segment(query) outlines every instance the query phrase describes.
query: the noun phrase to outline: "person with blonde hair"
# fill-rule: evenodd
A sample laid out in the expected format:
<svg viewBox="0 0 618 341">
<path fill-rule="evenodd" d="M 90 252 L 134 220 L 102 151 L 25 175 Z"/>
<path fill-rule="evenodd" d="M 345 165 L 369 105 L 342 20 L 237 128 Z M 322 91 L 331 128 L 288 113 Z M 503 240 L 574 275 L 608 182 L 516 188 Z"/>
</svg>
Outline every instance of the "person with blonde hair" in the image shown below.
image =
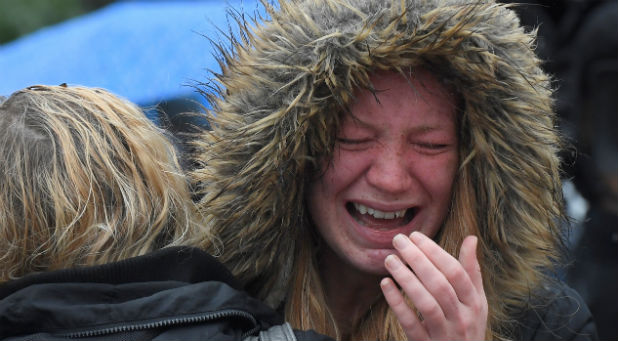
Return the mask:
<svg viewBox="0 0 618 341">
<path fill-rule="evenodd" d="M 217 237 L 203 245 L 223 262 L 249 292 L 281 312 L 295 329 L 311 329 L 340 340 L 369 340 L 594 339 L 595 325 L 582 299 L 555 275 L 561 260 L 564 215 L 558 153 L 563 143 L 555 128 L 552 78 L 543 71 L 534 51 L 535 32 L 525 32 L 512 8 L 493 1 L 429 0 L 281 0 L 272 5 L 263 0 L 267 15 L 253 22 L 238 15 L 240 34 L 219 51 L 221 70 L 207 84 L 218 91 L 210 94 L 212 126 L 197 142 L 199 167 L 191 174 L 201 194 L 199 205 L 208 229 Z"/>
<path fill-rule="evenodd" d="M 178 162 L 175 148 L 164 131 L 155 126 L 137 106 L 103 89 L 59 86 L 33 86 L 16 92 L 0 103 L 0 298 L 0 339 L 81 339 L 106 337 L 130 340 L 165 339 L 239 340 L 296 337 L 317 340 L 323 337 L 311 332 L 293 331 L 278 314 L 244 292 L 226 268 L 210 255 L 196 247 L 205 239 L 212 240 L 195 208 L 186 178 Z"/>
<path fill-rule="evenodd" d="M 161 129 L 157 128 L 137 106 L 102 89 L 81 87 L 51 86 L 32 86 L 15 93 L 0 104 L 0 249 L 0 281 L 14 279 L 30 273 L 84 265 L 102 264 L 144 254 L 169 245 L 177 244 L 196 230 L 199 220 L 191 202 L 187 181 L 180 169 L 174 148 Z"/>
</svg>

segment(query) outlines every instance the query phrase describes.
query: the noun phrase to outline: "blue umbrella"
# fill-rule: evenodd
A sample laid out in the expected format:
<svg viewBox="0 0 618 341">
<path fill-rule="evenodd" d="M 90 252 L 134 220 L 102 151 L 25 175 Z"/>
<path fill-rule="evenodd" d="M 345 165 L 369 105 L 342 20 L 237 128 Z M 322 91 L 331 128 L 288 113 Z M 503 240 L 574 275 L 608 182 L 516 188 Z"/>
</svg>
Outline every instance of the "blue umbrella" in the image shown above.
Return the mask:
<svg viewBox="0 0 618 341">
<path fill-rule="evenodd" d="M 253 16 L 259 10 L 257 0 L 214 1 L 191 1 L 117 2 L 96 11 L 41 30 L 0 47 L 0 96 L 6 96 L 19 89 L 35 84 L 57 85 L 63 83 L 105 88 L 142 106 L 154 105 L 165 100 L 181 98 L 202 99 L 190 85 L 207 78 L 209 69 L 216 72 L 220 70 L 213 55 L 213 47 L 207 36 L 215 41 L 226 42 L 220 30 L 226 32 L 236 24 L 225 15 L 229 8 Z"/>
</svg>

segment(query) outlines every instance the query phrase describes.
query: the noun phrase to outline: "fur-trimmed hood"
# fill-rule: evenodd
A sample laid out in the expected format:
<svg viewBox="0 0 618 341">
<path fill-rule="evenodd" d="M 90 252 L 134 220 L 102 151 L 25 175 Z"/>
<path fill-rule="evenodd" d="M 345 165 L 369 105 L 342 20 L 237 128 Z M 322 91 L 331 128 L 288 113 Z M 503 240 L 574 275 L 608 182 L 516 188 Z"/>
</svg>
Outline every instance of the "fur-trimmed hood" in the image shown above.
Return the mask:
<svg viewBox="0 0 618 341">
<path fill-rule="evenodd" d="M 557 233 L 556 218 L 561 216 L 561 192 L 557 153 L 560 146 L 554 127 L 550 79 L 541 69 L 533 50 L 534 33 L 526 33 L 513 10 L 490 1 L 434 0 L 295 0 L 267 6 L 268 18 L 246 23 L 245 17 L 237 16 L 241 32 L 230 46 L 220 49 L 222 72 L 213 78 L 219 90 L 210 95 L 213 119 L 212 130 L 200 138 L 199 168 L 193 174 L 202 197 L 200 203 L 207 227 L 218 236 L 218 241 L 209 247 L 252 292 L 273 306 L 279 305 L 288 286 L 296 248 L 302 229 L 311 229 L 305 205 L 306 185 L 319 174 L 318 161 L 331 155 L 339 123 L 356 87 L 370 87 L 369 76 L 374 71 L 387 69 L 403 71 L 420 66 L 433 72 L 458 91 L 462 102 L 460 122 L 460 165 L 455 192 L 468 185 L 468 196 L 454 195 L 453 207 L 463 207 L 461 202 L 473 198 L 473 209 L 458 216 L 455 208 L 449 218 L 451 225 L 463 225 L 464 232 L 478 234 L 481 240 L 480 251 L 486 282 L 507 297 L 516 300 L 526 289 L 512 287 L 510 283 L 536 283 L 538 276 L 528 274 L 551 264 Z M 455 246 L 447 249 L 454 254 L 463 236 L 449 237 L 445 231 L 435 238 L 444 245 L 450 237 Z"/>
</svg>

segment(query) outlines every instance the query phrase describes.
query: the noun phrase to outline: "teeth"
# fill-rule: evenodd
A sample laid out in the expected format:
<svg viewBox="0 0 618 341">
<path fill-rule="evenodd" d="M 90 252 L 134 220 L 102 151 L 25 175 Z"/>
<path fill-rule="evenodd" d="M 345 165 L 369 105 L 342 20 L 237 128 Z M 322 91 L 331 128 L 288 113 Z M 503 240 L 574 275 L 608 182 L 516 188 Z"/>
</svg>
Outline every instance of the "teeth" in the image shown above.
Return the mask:
<svg viewBox="0 0 618 341">
<path fill-rule="evenodd" d="M 368 214 L 378 219 L 391 219 L 400 218 L 405 215 L 406 209 L 398 211 L 392 212 L 386 212 L 380 211 L 354 202 L 355 209 L 362 214 Z"/>
</svg>

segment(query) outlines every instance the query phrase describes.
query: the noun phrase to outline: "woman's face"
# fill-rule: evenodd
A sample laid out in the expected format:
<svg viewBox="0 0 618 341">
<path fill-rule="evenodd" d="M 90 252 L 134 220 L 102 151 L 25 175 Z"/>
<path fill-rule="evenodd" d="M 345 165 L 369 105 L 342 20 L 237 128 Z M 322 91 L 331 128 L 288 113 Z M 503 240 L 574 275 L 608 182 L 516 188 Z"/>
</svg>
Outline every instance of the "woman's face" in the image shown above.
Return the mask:
<svg viewBox="0 0 618 341">
<path fill-rule="evenodd" d="M 311 184 L 308 195 L 309 210 L 316 228 L 338 261 L 363 272 L 378 275 L 385 274 L 384 257 L 395 252 L 392 246 L 392 239 L 397 233 L 409 234 L 414 231 L 419 231 L 433 238 L 442 225 L 448 212 L 456 170 L 458 166 L 458 143 L 456 131 L 456 104 L 452 94 L 428 72 L 418 69 L 409 80 L 395 72 L 384 72 L 376 74 L 370 78 L 376 90 L 376 96 L 367 90 L 359 90 L 356 94 L 357 100 L 350 108 L 352 114 L 345 118 L 338 133 L 332 161 L 324 164 L 326 168 L 322 177 Z"/>
</svg>

